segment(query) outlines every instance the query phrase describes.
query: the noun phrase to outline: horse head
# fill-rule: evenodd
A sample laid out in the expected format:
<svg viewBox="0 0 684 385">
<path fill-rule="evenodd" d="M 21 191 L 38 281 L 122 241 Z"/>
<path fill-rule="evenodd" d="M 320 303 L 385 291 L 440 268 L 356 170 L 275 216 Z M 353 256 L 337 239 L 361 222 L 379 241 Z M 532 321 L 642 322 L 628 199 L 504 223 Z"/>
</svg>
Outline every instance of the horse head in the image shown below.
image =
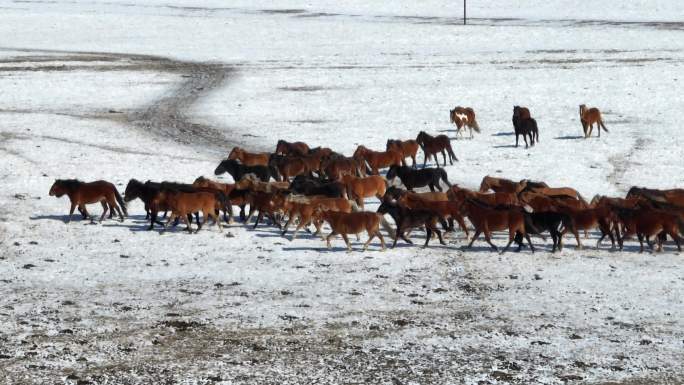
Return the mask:
<svg viewBox="0 0 684 385">
<path fill-rule="evenodd" d="M 228 159 L 231 160 L 235 159 L 239 159 L 242 157 L 244 150 L 237 146 L 233 148 L 229 154 Z"/>
</svg>

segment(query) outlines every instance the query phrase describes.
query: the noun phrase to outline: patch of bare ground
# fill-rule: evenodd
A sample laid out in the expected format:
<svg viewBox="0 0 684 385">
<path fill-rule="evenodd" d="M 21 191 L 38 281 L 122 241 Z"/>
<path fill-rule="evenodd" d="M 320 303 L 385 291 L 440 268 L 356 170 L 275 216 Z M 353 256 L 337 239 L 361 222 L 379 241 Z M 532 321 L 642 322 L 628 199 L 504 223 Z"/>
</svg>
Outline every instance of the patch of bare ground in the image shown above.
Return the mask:
<svg viewBox="0 0 684 385">
<path fill-rule="evenodd" d="M 206 94 L 223 85 L 230 77 L 234 70 L 230 67 L 219 63 L 191 62 L 150 55 L 113 53 L 57 51 L 7 48 L 3 50 L 25 52 L 29 54 L 3 59 L 0 63 L 0 71 L 11 72 L 34 71 L 71 71 L 84 70 L 101 72 L 112 71 L 155 71 L 180 75 L 180 82 L 159 99 L 140 107 L 116 113 L 96 111 L 79 115 L 85 119 L 110 119 L 130 124 L 143 132 L 174 140 L 180 143 L 212 149 L 218 152 L 225 152 L 225 149 L 239 144 L 225 135 L 232 130 L 225 127 L 218 128 L 205 123 L 193 122 L 187 113 L 190 107 Z M 2 64 L 22 64 L 18 65 L 1 66 Z"/>
</svg>

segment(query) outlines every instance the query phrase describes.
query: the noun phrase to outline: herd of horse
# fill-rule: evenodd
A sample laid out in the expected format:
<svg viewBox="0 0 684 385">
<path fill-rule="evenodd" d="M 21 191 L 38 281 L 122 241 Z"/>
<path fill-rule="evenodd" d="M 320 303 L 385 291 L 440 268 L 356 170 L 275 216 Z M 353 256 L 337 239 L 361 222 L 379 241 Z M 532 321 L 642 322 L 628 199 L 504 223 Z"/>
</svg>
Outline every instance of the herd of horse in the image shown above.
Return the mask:
<svg viewBox="0 0 684 385">
<path fill-rule="evenodd" d="M 312 224 L 319 235 L 326 222 L 333 231 L 324 239 L 330 248 L 330 239 L 340 234 L 351 251 L 348 235 L 366 232 L 369 238 L 363 249 L 377 236 L 385 250 L 381 226 L 393 240 L 393 248 L 399 239 L 412 244 L 409 235 L 413 229 L 423 228 L 426 233 L 424 248 L 435 235 L 443 245 L 443 232 L 455 232 L 455 222 L 469 241 L 467 249 L 482 235 L 492 249 L 499 250 L 492 240 L 492 232 L 508 231 L 508 240 L 503 253 L 515 242 L 520 250 L 526 242 L 534 253 L 531 235 L 542 237 L 548 232 L 553 242 L 552 252 L 563 248 L 563 235 L 569 233 L 574 236 L 578 248 L 582 248 L 580 230 L 587 238 L 589 230 L 598 230 L 600 234 L 596 247 L 607 237 L 611 240 L 611 249 L 623 248 L 623 240 L 636 235 L 643 251 L 645 242 L 652 250 L 656 243 L 660 251 L 668 237 L 675 242 L 679 251 L 684 228 L 684 189 L 660 190 L 632 187 L 626 197 L 595 196 L 589 203 L 575 189 L 568 187 L 552 187 L 541 181 L 523 180 L 515 181 L 485 175 L 478 190 L 471 190 L 451 183 L 445 170 L 439 166 L 438 154 L 442 154 L 443 162 L 457 160 L 447 135 L 433 136 L 421 130 L 415 140 L 388 140 L 384 151 L 371 150 L 360 144 L 351 158 L 324 147 L 311 148 L 306 143 L 279 141 L 274 153 L 255 153 L 236 146 L 214 171 L 215 175 L 230 174 L 235 183 L 223 183 L 199 176 L 192 184 L 130 180 L 122 197 L 112 183 L 101 181 L 87 183 L 76 180 L 56 180 L 48 193 L 52 196 L 68 196 L 71 202 L 68 222 L 77 208 L 84 219 L 89 217 L 86 205 L 101 203 L 103 210 L 100 221 L 110 212 L 110 219 L 117 213 L 122 222 L 127 214 L 126 203 L 138 198 L 144 203 L 150 230 L 158 223 L 165 231 L 169 223 L 183 221 L 190 233 L 195 218 L 198 232 L 210 217 L 221 231 L 221 213 L 228 224 L 234 222 L 233 207 L 240 208 L 239 219 L 247 224 L 255 214 L 254 228 L 266 219 L 285 236 L 290 226 L 297 223 L 292 238 Z M 514 116 L 522 127 L 537 127 L 526 109 L 517 107 Z M 432 157 L 438 167 L 417 168 L 416 155 L 419 149 L 423 150 L 424 164 Z M 376 212 L 363 211 L 365 198 L 376 198 L 381 204 Z M 385 214 L 393 218 L 395 228 L 384 218 Z M 160 222 L 160 212 L 167 219 Z M 380 175 L 381 168 L 386 170 L 385 176 Z"/>
</svg>

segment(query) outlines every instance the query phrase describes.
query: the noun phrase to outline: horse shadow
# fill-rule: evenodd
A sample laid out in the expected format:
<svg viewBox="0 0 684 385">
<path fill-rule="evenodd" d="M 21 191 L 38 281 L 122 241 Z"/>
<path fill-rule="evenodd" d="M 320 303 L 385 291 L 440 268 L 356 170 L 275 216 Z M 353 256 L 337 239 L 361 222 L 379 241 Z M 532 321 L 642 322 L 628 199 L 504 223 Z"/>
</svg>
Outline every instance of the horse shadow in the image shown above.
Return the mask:
<svg viewBox="0 0 684 385">
<path fill-rule="evenodd" d="M 553 139 L 558 140 L 573 140 L 580 139 L 584 138 L 584 136 L 578 135 L 565 135 L 567 136 L 562 136 L 553 138 Z"/>
<path fill-rule="evenodd" d="M 491 147 L 495 148 L 516 148 L 515 144 L 511 144 L 507 145 L 495 145 Z"/>
<path fill-rule="evenodd" d="M 499 132 L 491 134 L 491 136 L 512 136 L 516 134 L 514 132 L 510 132 L 506 131 L 507 132 Z"/>
</svg>

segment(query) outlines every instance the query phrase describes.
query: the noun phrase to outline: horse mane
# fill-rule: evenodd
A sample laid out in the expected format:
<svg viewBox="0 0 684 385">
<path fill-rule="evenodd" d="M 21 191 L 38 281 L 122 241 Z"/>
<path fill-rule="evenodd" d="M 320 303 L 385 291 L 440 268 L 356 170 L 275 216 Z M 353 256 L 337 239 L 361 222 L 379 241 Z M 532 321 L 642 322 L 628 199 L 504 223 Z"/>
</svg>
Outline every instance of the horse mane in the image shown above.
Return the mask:
<svg viewBox="0 0 684 385">
<path fill-rule="evenodd" d="M 84 182 L 81 181 L 77 179 L 58 179 L 54 181 L 60 186 L 70 191 L 72 191 L 82 185 Z"/>
</svg>

